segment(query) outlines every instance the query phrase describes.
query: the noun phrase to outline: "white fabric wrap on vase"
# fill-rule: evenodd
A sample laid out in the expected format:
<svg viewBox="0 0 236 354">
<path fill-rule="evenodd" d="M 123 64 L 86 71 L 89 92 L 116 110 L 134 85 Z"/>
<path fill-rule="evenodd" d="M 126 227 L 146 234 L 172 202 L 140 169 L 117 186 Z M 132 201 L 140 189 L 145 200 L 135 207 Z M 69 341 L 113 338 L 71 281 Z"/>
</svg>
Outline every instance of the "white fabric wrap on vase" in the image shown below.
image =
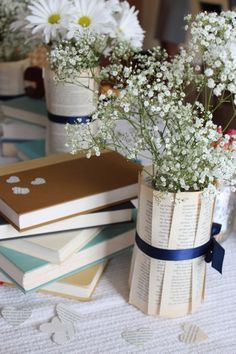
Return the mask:
<svg viewBox="0 0 236 354">
<path fill-rule="evenodd" d="M 152 315 L 158 315 L 166 317 L 177 317 L 186 315 L 195 312 L 204 299 L 206 268 L 205 255 L 193 259 L 174 261 L 166 261 L 152 258 L 145 253 L 135 243 L 133 254 L 130 273 L 130 293 L 129 302 L 147 314 Z M 214 199 L 213 195 L 208 198 L 203 197 L 201 192 L 187 192 L 162 194 L 152 188 L 150 182 L 143 172 L 140 177 L 139 184 L 140 185 L 137 227 L 137 233 L 142 240 L 154 247 L 167 250 L 187 249 L 201 246 L 207 243 L 210 238 L 214 204 Z"/>
<path fill-rule="evenodd" d="M 19 96 L 25 93 L 24 84 L 24 72 L 30 65 L 30 59 L 26 59 L 22 60 L 9 62 L 0 62 L 0 96 Z"/>
<path fill-rule="evenodd" d="M 89 117 L 96 107 L 94 97 L 97 86 L 94 80 L 91 76 L 89 72 L 82 73 L 78 84 L 74 84 L 56 81 L 54 72 L 48 68 L 44 68 L 44 78 L 46 97 L 46 101 L 48 113 L 48 121 L 46 141 L 46 154 L 49 154 L 70 151 L 66 146 L 67 137 L 65 127 L 66 123 L 70 123 L 74 118 Z"/>
</svg>

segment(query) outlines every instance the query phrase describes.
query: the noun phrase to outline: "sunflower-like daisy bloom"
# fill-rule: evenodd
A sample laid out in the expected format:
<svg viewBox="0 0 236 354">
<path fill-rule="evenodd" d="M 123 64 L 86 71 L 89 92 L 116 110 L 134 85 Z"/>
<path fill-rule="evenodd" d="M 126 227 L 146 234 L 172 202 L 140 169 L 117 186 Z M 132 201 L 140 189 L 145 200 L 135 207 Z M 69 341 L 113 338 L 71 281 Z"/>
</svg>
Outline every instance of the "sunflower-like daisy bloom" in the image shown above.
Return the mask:
<svg viewBox="0 0 236 354">
<path fill-rule="evenodd" d="M 114 33 L 116 23 L 112 14 L 114 7 L 109 8 L 104 0 L 74 0 L 73 17 L 73 21 L 69 25 L 68 38 L 76 37 L 80 35 L 79 34 L 89 30 L 90 32 L 109 35 L 110 33 Z M 117 7 L 117 3 L 113 0 L 113 4 Z"/>
<path fill-rule="evenodd" d="M 117 14 L 115 16 L 117 22 L 116 29 L 116 36 L 119 40 L 123 40 L 128 42 L 135 48 L 141 48 L 142 46 L 143 41 L 144 37 L 144 32 L 141 26 L 140 25 L 138 18 L 138 12 L 133 5 L 131 8 L 129 4 L 127 1 L 125 1 L 121 3 L 121 11 Z"/>
<path fill-rule="evenodd" d="M 66 31 L 66 27 L 68 26 L 68 22 L 71 17 L 72 13 L 72 9 L 70 5 L 67 0 L 34 0 L 29 7 L 30 12 L 31 10 L 31 15 L 27 16 L 28 23 L 27 27 L 32 29 L 33 34 L 44 34 L 45 43 L 48 43 L 52 40 L 65 37 Z"/>
</svg>

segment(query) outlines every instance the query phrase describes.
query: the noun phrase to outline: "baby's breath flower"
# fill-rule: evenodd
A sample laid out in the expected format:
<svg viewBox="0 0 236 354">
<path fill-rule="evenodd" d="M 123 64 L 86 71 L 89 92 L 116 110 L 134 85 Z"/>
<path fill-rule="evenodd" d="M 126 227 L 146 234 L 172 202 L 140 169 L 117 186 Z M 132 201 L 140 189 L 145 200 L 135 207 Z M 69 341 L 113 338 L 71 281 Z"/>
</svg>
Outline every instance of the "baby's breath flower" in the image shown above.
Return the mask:
<svg viewBox="0 0 236 354">
<path fill-rule="evenodd" d="M 189 17 L 189 26 L 193 38 L 190 44 L 190 51 L 182 49 L 179 54 L 173 60 L 167 60 L 166 54 L 158 48 L 154 48 L 146 54 L 130 53 L 123 61 L 117 54 L 112 57 L 111 64 L 100 72 L 100 76 L 115 84 L 119 91 L 118 95 L 108 94 L 100 96 L 96 112 L 93 116 L 92 122 L 87 125 L 76 125 L 68 127 L 69 144 L 72 151 L 83 150 L 90 154 L 98 155 L 102 148 L 108 147 L 119 152 L 130 159 L 148 159 L 153 166 L 152 185 L 161 192 L 198 191 L 205 191 L 204 197 L 216 193 L 216 180 L 225 180 L 233 189 L 236 183 L 234 176 L 236 171 L 235 156 L 235 149 L 225 148 L 231 137 L 223 134 L 213 122 L 212 106 L 209 97 L 205 102 L 189 99 L 189 93 L 192 85 L 196 89 L 198 97 L 202 97 L 201 93 L 215 95 L 223 102 L 226 89 L 233 95 L 233 99 L 236 103 L 236 29 L 236 15 L 223 13 L 219 16 L 215 14 L 200 14 L 195 17 Z M 202 53 L 204 72 L 197 68 L 194 53 Z"/>
<path fill-rule="evenodd" d="M 101 58 L 103 54 L 104 49 L 106 46 L 107 40 L 104 35 L 96 34 L 91 35 L 89 31 L 84 31 L 80 36 L 80 41 L 73 40 L 75 39 L 61 41 L 58 45 L 54 45 L 50 52 L 48 57 L 51 67 L 55 72 L 58 80 L 76 83 L 80 77 L 82 72 L 89 69 L 94 69 L 98 65 Z"/>
<path fill-rule="evenodd" d="M 29 0 L 16 1 L 14 0 L 1 0 L 0 5 L 0 61 L 9 61 L 18 60 L 24 58 L 31 48 L 33 43 L 30 45 L 25 43 L 27 37 L 25 33 L 20 30 L 13 32 L 11 26 L 16 22 L 20 20 L 26 15 L 27 7 Z"/>
</svg>

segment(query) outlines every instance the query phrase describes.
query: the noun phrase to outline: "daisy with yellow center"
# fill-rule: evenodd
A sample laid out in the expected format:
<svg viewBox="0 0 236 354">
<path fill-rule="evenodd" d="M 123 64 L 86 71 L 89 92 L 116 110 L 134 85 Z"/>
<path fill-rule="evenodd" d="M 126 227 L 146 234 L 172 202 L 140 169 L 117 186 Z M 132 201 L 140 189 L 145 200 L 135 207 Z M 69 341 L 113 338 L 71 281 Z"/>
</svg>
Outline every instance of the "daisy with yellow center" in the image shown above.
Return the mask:
<svg viewBox="0 0 236 354">
<path fill-rule="evenodd" d="M 117 22 L 116 27 L 116 36 L 120 40 L 126 41 L 130 43 L 134 48 L 141 48 L 142 46 L 143 41 L 144 37 L 144 32 L 141 26 L 140 25 L 138 18 L 138 11 L 136 11 L 134 7 L 130 7 L 129 2 L 125 1 L 120 4 L 121 7 L 121 11 L 115 15 L 116 21 Z"/>
<path fill-rule="evenodd" d="M 80 26 L 86 28 L 84 27 L 89 27 L 91 23 L 91 18 L 88 16 L 83 16 L 78 19 L 78 23 Z"/>
<path fill-rule="evenodd" d="M 68 0 L 33 0 L 29 6 L 30 14 L 27 18 L 28 23 L 27 27 L 32 29 L 32 34 L 43 35 L 45 43 L 48 43 L 53 40 L 58 39 L 61 35 L 65 35 L 68 22 L 72 15 L 70 3 L 68 3 Z"/>
<path fill-rule="evenodd" d="M 112 15 L 112 9 L 107 6 L 107 1 L 103 0 L 74 0 L 73 18 L 73 22 L 69 24 L 68 38 L 77 37 L 86 30 L 88 30 L 91 32 L 102 34 L 108 34 L 112 31 L 114 31 L 115 25 L 115 21 Z"/>
<path fill-rule="evenodd" d="M 50 15 L 48 18 L 48 23 L 53 24 L 58 24 L 61 18 L 60 14 L 58 13 L 57 13 Z"/>
</svg>

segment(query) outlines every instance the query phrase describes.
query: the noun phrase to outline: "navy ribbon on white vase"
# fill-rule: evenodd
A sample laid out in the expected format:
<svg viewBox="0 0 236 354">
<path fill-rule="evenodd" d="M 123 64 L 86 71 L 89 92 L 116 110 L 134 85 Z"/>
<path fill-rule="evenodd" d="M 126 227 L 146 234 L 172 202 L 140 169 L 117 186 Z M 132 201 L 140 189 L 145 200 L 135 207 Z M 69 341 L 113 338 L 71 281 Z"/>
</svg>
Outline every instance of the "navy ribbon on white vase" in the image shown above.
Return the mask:
<svg viewBox="0 0 236 354">
<path fill-rule="evenodd" d="M 198 247 L 185 249 L 165 249 L 159 248 L 152 246 L 141 239 L 137 232 L 135 242 L 139 249 L 148 256 L 155 259 L 166 261 L 181 261 L 194 259 L 199 257 L 205 255 L 205 260 L 207 263 L 211 263 L 212 267 L 222 274 L 222 270 L 225 251 L 223 247 L 218 243 L 214 237 L 215 236 L 220 233 L 221 225 L 213 222 L 211 230 L 211 236 L 210 240 L 206 243 Z"/>
<path fill-rule="evenodd" d="M 64 124 L 72 124 L 70 125 L 76 124 L 80 124 L 87 123 L 91 121 L 91 116 L 63 116 L 54 114 L 50 112 L 48 112 L 48 118 L 51 122 L 55 123 Z"/>
</svg>

